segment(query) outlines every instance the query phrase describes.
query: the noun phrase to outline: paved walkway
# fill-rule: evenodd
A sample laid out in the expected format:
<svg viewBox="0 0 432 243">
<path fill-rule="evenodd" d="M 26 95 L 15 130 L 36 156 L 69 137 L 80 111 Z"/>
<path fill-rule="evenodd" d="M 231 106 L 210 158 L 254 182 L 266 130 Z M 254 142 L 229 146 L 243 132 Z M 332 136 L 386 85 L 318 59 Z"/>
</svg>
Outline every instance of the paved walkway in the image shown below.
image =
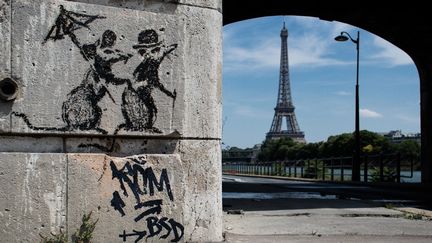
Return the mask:
<svg viewBox="0 0 432 243">
<path fill-rule="evenodd" d="M 402 205 L 380 201 L 359 199 L 340 199 L 340 197 L 331 197 L 324 195 L 320 198 L 307 191 L 305 197 L 299 196 L 302 192 L 297 188 L 296 194 L 282 194 L 280 184 L 276 190 L 278 194 L 267 193 L 275 197 L 267 196 L 260 191 L 255 198 L 253 193 L 245 194 L 247 198 L 242 198 L 242 191 L 236 197 L 234 193 L 226 194 L 223 200 L 224 210 L 224 222 L 225 238 L 227 242 L 369 242 L 432 242 L 432 211 L 417 208 L 412 205 L 408 207 Z M 248 183 L 248 179 L 229 177 L 229 181 L 237 179 L 239 183 Z M 266 184 L 265 180 L 260 184 Z"/>
</svg>

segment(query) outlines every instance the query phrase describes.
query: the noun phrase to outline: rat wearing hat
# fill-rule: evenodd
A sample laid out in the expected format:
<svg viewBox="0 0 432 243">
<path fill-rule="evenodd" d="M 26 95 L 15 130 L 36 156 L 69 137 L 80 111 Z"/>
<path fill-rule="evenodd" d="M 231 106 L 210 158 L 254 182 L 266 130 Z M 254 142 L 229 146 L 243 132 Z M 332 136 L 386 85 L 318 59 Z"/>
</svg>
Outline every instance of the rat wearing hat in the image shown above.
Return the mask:
<svg viewBox="0 0 432 243">
<path fill-rule="evenodd" d="M 140 131 L 145 130 L 152 131 L 156 133 L 162 133 L 159 129 L 152 127 L 157 117 L 157 109 L 152 94 L 152 89 L 157 88 L 162 92 L 175 100 L 176 96 L 176 91 L 171 92 L 164 87 L 159 78 L 159 67 L 161 63 L 166 56 L 177 48 L 177 44 L 173 44 L 169 46 L 165 46 L 159 40 L 157 32 L 152 29 L 146 29 L 148 30 L 141 31 L 138 36 L 138 44 L 134 45 L 133 47 L 143 58 L 142 62 L 137 66 L 133 73 L 134 79 L 131 86 L 127 87 L 124 92 L 122 99 L 123 99 L 122 110 L 125 120 L 125 128 L 131 130 Z"/>
</svg>

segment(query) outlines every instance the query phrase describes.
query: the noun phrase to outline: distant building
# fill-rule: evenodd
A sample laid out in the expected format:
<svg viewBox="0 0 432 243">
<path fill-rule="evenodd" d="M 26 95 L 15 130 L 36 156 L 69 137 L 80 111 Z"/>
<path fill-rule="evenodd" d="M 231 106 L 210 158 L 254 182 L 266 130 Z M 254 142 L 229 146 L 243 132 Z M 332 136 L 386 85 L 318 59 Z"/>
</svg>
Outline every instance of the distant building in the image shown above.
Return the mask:
<svg viewBox="0 0 432 243">
<path fill-rule="evenodd" d="M 251 162 L 254 163 L 257 161 L 259 152 L 260 152 L 262 144 L 257 144 L 252 148 L 254 150 L 252 150 L 253 152 L 252 153 Z"/>
<path fill-rule="evenodd" d="M 384 133 L 380 133 L 378 134 L 382 135 L 388 139 L 393 143 L 399 143 L 403 141 L 411 140 L 415 141 L 420 144 L 421 142 L 421 133 L 408 133 L 404 134 L 401 130 L 394 130 Z"/>
<path fill-rule="evenodd" d="M 231 163 L 240 162 L 253 163 L 257 161 L 257 157 L 260 151 L 261 145 L 262 144 L 257 144 L 252 147 L 254 148 L 249 148 L 243 149 L 235 147 L 226 147 L 228 148 L 222 150 L 222 162 L 225 163 Z"/>
</svg>

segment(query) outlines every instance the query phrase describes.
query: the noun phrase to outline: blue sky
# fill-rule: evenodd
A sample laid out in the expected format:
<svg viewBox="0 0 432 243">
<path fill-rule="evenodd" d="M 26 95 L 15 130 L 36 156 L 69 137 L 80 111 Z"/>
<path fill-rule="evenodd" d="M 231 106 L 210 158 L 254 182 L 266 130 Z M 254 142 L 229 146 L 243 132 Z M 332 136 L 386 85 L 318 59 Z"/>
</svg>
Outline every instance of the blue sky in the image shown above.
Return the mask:
<svg viewBox="0 0 432 243">
<path fill-rule="evenodd" d="M 360 128 L 378 132 L 384 132 L 401 129 L 405 133 L 417 133 L 420 129 L 419 108 L 419 81 L 418 72 L 410 57 L 396 46 L 365 30 L 338 22 L 330 22 L 308 17 L 276 16 L 243 21 L 223 26 L 223 138 L 224 146 L 250 147 L 263 141 L 270 127 L 274 112 L 278 90 L 280 53 L 280 32 L 284 19 L 289 32 L 288 43 L 291 87 L 296 116 L 301 130 L 305 132 L 307 142 L 325 141 L 329 136 L 354 131 L 354 118 L 356 59 L 355 44 L 350 41 L 337 43 L 333 38 L 345 30 L 354 37 L 360 29 Z"/>
</svg>

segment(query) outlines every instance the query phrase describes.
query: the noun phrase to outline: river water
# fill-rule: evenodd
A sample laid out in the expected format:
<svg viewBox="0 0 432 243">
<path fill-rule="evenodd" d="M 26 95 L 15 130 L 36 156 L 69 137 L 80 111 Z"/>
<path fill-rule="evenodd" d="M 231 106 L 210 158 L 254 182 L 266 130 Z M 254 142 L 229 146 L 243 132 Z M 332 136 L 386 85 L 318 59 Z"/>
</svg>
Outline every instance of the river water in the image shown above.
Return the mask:
<svg viewBox="0 0 432 243">
<path fill-rule="evenodd" d="M 413 171 L 412 175 L 411 176 L 411 171 L 401 171 L 401 182 L 404 183 L 420 183 L 421 181 L 421 171 Z M 299 167 L 292 167 L 290 172 L 288 167 L 286 167 L 285 175 L 291 174 L 291 177 L 294 177 L 295 173 L 299 178 L 301 175 L 302 169 L 299 165 Z M 351 169 L 344 169 L 343 174 L 344 172 L 344 179 L 348 181 L 350 180 L 351 176 Z M 339 178 L 341 174 L 341 169 L 335 169 L 333 170 L 334 176 L 335 178 Z M 224 170 L 226 170 L 230 172 L 234 172 L 235 170 L 235 166 L 231 167 L 230 165 L 226 165 L 225 167 L 224 165 Z M 363 174 L 363 170 L 361 170 L 361 180 L 363 181 L 364 177 Z M 330 173 L 330 168 L 326 173 L 326 177 L 329 177 Z M 369 181 L 370 179 L 370 174 L 371 172 L 369 170 Z M 249 173 L 241 172 L 237 172 L 240 173 L 248 174 Z"/>
</svg>

